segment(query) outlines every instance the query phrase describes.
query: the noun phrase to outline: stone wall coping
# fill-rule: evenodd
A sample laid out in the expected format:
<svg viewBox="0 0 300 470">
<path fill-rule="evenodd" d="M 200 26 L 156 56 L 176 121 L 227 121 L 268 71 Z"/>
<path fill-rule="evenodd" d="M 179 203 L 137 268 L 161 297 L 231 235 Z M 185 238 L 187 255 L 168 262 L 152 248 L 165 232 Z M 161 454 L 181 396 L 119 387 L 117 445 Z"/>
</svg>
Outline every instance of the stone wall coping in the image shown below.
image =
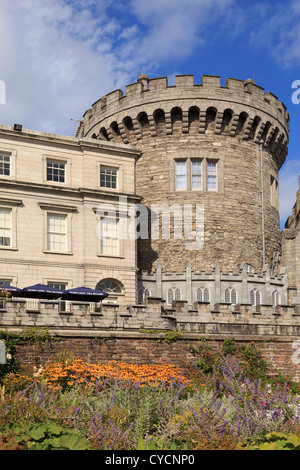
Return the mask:
<svg viewBox="0 0 300 470">
<path fill-rule="evenodd" d="M 64 329 L 66 330 L 58 329 L 48 329 L 49 335 L 57 337 L 76 338 L 80 337 L 85 338 L 97 338 L 97 337 L 113 339 L 138 339 L 142 340 L 147 339 L 151 339 L 155 340 L 162 337 L 162 335 L 171 330 L 157 330 L 157 333 L 149 333 L 134 331 L 95 330 L 91 331 L 78 329 L 74 330 Z M 262 336 L 260 335 L 235 334 L 201 333 L 191 333 L 193 332 L 184 333 L 180 333 L 176 341 L 199 340 L 204 337 L 209 341 L 221 341 L 231 339 L 235 341 L 269 343 L 275 342 L 277 343 L 286 342 L 290 343 L 299 339 L 299 336 L 273 335 Z M 5 330 L 12 333 L 22 332 L 24 328 L 9 327 Z"/>
</svg>

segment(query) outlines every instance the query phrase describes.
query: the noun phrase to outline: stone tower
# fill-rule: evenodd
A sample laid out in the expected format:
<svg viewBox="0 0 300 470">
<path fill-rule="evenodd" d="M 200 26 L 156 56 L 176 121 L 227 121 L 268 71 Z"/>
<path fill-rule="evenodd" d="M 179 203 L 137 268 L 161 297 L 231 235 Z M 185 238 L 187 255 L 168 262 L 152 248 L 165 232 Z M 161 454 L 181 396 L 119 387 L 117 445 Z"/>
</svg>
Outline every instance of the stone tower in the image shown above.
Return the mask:
<svg viewBox="0 0 300 470">
<path fill-rule="evenodd" d="M 187 250 L 186 239 L 172 236 L 168 239 L 160 237 L 139 240 L 138 263 L 141 270 L 154 272 L 158 262 L 163 272 L 181 273 L 188 264 L 196 272 L 213 270 L 217 260 L 222 270 L 235 271 L 244 262 L 256 272 L 263 271 L 263 263 L 271 265 L 274 252 L 280 251 L 280 230 L 278 206 L 278 172 L 285 160 L 287 154 L 289 129 L 286 108 L 272 93 L 266 92 L 252 80 L 227 79 L 225 86 L 221 86 L 220 77 L 204 75 L 200 84 L 194 84 L 194 75 L 176 76 L 175 86 L 169 86 L 166 77 L 150 79 L 144 73 L 138 77 L 137 82 L 127 86 L 125 96 L 121 90 L 116 90 L 99 99 L 84 115 L 82 126 L 83 136 L 128 144 L 141 150 L 142 156 L 136 166 L 136 192 L 143 198 L 142 203 L 150 209 L 156 204 L 163 204 L 204 208 L 204 244 L 198 250 Z"/>
</svg>

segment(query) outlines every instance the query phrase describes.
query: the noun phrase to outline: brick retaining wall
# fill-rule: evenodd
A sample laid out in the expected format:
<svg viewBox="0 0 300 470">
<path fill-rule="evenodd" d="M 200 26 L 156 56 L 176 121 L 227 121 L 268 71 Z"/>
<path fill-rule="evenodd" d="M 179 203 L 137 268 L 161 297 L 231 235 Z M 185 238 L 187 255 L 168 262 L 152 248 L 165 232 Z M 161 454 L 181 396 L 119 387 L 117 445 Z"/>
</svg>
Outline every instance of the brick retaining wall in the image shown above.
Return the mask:
<svg viewBox="0 0 300 470">
<path fill-rule="evenodd" d="M 163 334 L 147 334 L 136 332 L 125 333 L 121 332 L 71 332 L 58 333 L 54 331 L 50 334 L 55 334 L 55 340 L 48 343 L 18 345 L 16 356 L 22 365 L 36 365 L 45 364 L 55 359 L 58 353 L 71 352 L 75 356 L 92 363 L 106 363 L 112 360 L 121 361 L 138 364 L 144 364 L 155 363 L 160 364 L 169 363 L 182 367 L 192 365 L 197 358 L 191 353 L 190 346 L 199 346 L 199 338 L 204 335 L 184 334 L 177 340 L 172 343 L 167 343 Z M 298 338 L 284 337 L 266 337 L 262 339 L 258 337 L 240 335 L 234 338 L 237 343 L 249 343 L 253 341 L 259 345 L 263 345 L 263 357 L 276 368 L 291 376 L 295 380 L 300 382 L 300 365 L 293 363 L 293 355 L 297 360 L 297 349 L 293 347 L 293 343 Z M 219 347 L 225 339 L 234 339 L 226 335 L 213 335 L 204 336 L 209 344 Z"/>
</svg>

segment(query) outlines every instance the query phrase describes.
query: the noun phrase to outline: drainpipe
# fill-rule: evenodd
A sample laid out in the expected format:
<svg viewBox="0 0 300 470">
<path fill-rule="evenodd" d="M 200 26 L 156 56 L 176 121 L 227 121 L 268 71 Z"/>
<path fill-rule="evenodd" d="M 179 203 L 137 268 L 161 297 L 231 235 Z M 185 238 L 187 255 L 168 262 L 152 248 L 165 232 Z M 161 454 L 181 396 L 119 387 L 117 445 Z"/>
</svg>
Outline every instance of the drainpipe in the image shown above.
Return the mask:
<svg viewBox="0 0 300 470">
<path fill-rule="evenodd" d="M 264 189 L 263 168 L 263 146 L 264 142 L 262 139 L 259 143 L 260 147 L 260 153 L 261 161 L 260 165 L 261 179 L 261 202 L 262 210 L 261 208 L 262 226 L 262 247 L 263 251 L 262 252 L 263 264 L 262 268 L 264 269 L 265 263 L 265 237 L 264 216 Z"/>
</svg>

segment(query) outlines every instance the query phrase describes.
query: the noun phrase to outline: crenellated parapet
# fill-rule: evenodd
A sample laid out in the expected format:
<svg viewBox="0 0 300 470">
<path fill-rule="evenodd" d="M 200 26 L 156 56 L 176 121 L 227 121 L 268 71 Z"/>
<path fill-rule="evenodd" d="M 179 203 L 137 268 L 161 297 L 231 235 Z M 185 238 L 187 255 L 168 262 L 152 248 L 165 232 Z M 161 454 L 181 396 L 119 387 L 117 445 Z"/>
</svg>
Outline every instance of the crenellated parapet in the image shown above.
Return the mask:
<svg viewBox="0 0 300 470">
<path fill-rule="evenodd" d="M 137 145 L 143 139 L 176 133 L 189 134 L 209 134 L 213 137 L 220 135 L 224 135 L 258 143 L 263 140 L 266 146 L 277 159 L 279 167 L 283 164 L 287 153 L 289 126 L 289 116 L 283 103 L 272 93 L 266 92 L 251 79 L 245 81 L 231 78 L 226 79 L 225 87 L 221 85 L 219 76 L 202 75 L 201 84 L 194 84 L 194 75 L 182 75 L 176 76 L 175 85 L 169 85 L 166 77 L 150 79 L 147 75 L 142 74 L 138 77 L 137 82 L 126 86 L 126 95 L 120 90 L 116 90 L 104 96 L 94 103 L 91 108 L 85 113 L 83 121 L 83 132 L 86 137 L 94 138 Z"/>
<path fill-rule="evenodd" d="M 226 303 L 217 303 L 212 306 L 204 302 L 196 302 L 191 309 L 186 302 L 175 301 L 170 308 L 166 307 L 164 300 L 157 298 L 149 298 L 145 305 L 136 305 L 128 306 L 126 310 L 116 305 L 102 305 L 96 312 L 92 306 L 86 303 L 72 302 L 68 311 L 61 311 L 58 301 L 41 300 L 34 310 L 27 308 L 26 300 L 19 299 L 7 301 L 5 307 L 0 310 L 0 319 L 2 328 L 18 330 L 26 328 L 45 328 L 56 331 L 59 337 L 70 331 L 75 336 L 104 335 L 108 336 L 114 332 L 124 333 L 137 332 L 162 334 L 164 330 L 175 330 L 182 333 L 189 332 L 210 334 L 217 333 L 232 335 L 264 335 L 265 338 L 271 335 L 293 337 L 299 337 L 300 329 L 300 315 L 299 306 L 293 306 L 283 305 L 275 307 L 265 304 L 254 307 L 249 304 L 237 304 L 233 306 Z"/>
</svg>

